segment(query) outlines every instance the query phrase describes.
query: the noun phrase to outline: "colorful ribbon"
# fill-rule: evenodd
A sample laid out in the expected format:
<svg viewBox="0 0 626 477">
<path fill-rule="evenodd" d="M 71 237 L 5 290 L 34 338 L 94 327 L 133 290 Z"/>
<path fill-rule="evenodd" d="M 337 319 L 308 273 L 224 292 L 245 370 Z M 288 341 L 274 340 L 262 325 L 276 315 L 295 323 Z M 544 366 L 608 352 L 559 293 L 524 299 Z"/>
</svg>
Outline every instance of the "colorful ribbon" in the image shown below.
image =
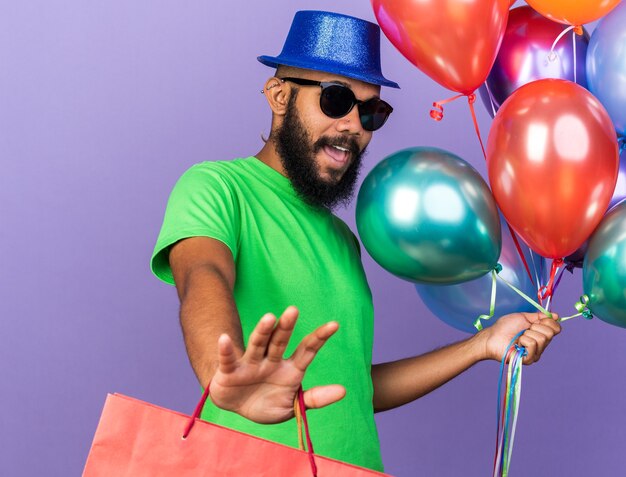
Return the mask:
<svg viewBox="0 0 626 477">
<path fill-rule="evenodd" d="M 568 320 L 582 315 L 585 319 L 590 320 L 593 318 L 593 314 L 588 307 L 589 299 L 588 295 L 582 295 L 579 301 L 575 303 L 575 307 L 578 312 L 577 314 L 572 315 L 560 318 L 558 322 L 563 322 Z"/>
<path fill-rule="evenodd" d="M 483 326 L 480 320 L 489 320 L 494 316 L 495 312 L 495 307 L 497 284 L 497 274 L 502 271 L 502 264 L 497 263 L 495 268 L 491 271 L 492 275 L 492 289 L 490 303 L 490 309 L 489 314 L 482 314 L 476 319 L 474 323 L 474 327 L 479 331 L 483 330 Z"/>
<path fill-rule="evenodd" d="M 554 293 L 554 288 L 555 278 L 560 267 L 564 264 L 564 260 L 562 258 L 558 258 L 553 260 L 548 284 L 540 288 L 538 293 L 538 297 L 541 302 L 546 299 L 550 299 Z"/>
<path fill-rule="evenodd" d="M 514 343 L 523 334 L 523 330 L 512 339 L 503 356 L 500 367 L 500 374 L 498 383 L 497 416 L 496 449 L 495 451 L 493 477 L 507 477 L 510 467 L 521 394 L 522 370 L 523 357 L 527 355 L 526 349 Z M 504 371 L 507 358 L 509 358 L 506 385 L 502 394 L 503 386 Z"/>
</svg>

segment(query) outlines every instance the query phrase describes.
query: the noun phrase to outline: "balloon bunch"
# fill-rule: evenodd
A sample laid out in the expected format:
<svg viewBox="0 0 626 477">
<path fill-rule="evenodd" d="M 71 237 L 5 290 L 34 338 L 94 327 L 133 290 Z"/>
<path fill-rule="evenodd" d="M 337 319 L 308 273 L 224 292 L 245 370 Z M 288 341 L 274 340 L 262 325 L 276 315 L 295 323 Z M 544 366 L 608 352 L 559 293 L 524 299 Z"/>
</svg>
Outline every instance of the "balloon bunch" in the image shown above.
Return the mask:
<svg viewBox="0 0 626 477">
<path fill-rule="evenodd" d="M 357 201 L 357 227 L 365 248 L 378 263 L 393 274 L 415 283 L 418 295 L 437 317 L 454 327 L 470 333 L 489 325 L 497 307 L 499 314 L 534 307 L 550 316 L 550 303 L 566 269 L 583 268 L 583 296 L 575 306 L 578 314 L 561 318 L 561 322 L 580 315 L 589 319 L 594 315 L 606 322 L 626 329 L 626 97 L 626 4 L 616 0 L 527 0 L 531 7 L 515 8 L 509 14 L 510 0 L 371 0 L 381 29 L 404 56 L 438 83 L 467 97 L 473 114 L 474 91 L 482 85 L 481 96 L 493 118 L 485 152 L 490 188 L 477 172 L 460 157 L 441 149 L 418 147 L 396 152 L 379 163 L 364 180 Z M 525 351 L 513 342 L 502 360 L 501 383 L 505 361 L 510 365 L 502 403 L 498 410 L 498 431 L 493 477 L 508 475 L 521 388 L 521 361 Z M 605 16 L 589 38 L 582 25 Z M 442 119 L 443 101 L 430 114 L 436 119 Z M 572 42 L 563 38 L 572 29 Z M 530 297 L 536 294 L 539 304 Z"/>
<path fill-rule="evenodd" d="M 474 102 L 474 91 L 482 85 L 481 97 L 493 117 L 485 152 L 490 187 L 466 161 L 442 149 L 417 147 L 400 151 L 384 159 L 367 176 L 359 192 L 356 214 L 358 232 L 369 254 L 388 271 L 416 284 L 417 293 L 436 317 L 468 333 L 489 325 L 497 307 L 499 314 L 534 307 L 550 316 L 550 302 L 566 270 L 582 266 L 584 296 L 575 306 L 579 313 L 562 319 L 596 316 L 606 322 L 626 329 L 626 105 L 626 4 L 616 0 L 528 0 L 529 6 L 510 11 L 510 0 L 371 0 L 375 14 L 384 33 L 405 57 L 437 82 Z M 510 461 L 521 382 L 521 357 L 525 351 L 512 344 L 503 412 L 500 416 L 494 476 L 507 474 Z M 605 16 L 590 37 L 581 26 Z M 443 101 L 431 115 L 440 120 Z M 562 38 L 573 29 L 571 43 Z"/>
<path fill-rule="evenodd" d="M 560 0 L 536 0 L 509 12 L 510 0 L 371 0 L 375 15 L 385 34 L 404 56 L 438 83 L 472 99 L 475 90 L 483 84 L 485 105 L 494 115 L 485 152 L 490 188 L 472 167 L 462 159 L 442 149 L 419 147 L 401 151 L 383 160 L 364 181 L 357 201 L 357 226 L 364 245 L 377 262 L 397 276 L 415 282 L 418 294 L 436 316 L 455 327 L 471 333 L 485 320 L 475 321 L 493 296 L 498 311 L 529 310 L 528 296 L 537 296 L 540 308 L 549 310 L 550 300 L 566 269 L 591 258 L 590 238 L 610 208 L 626 197 L 626 147 L 617 138 L 626 134 L 626 13 L 626 5 L 617 0 L 568 2 Z M 592 287 L 590 279 L 584 281 L 589 308 L 602 320 L 626 327 L 626 320 L 616 318 L 598 304 L 609 296 Z M 592 249 L 599 257 L 611 252 L 621 236 L 609 232 L 612 242 L 605 240 L 603 249 Z M 607 15 L 590 38 L 581 25 Z M 570 43 L 562 38 L 564 28 L 577 30 Z M 488 284 L 497 274 L 505 284 L 493 285 L 491 294 Z M 626 289 L 626 281 L 616 276 L 617 284 Z M 499 274 L 493 273 L 497 265 L 503 269 Z M 522 293 L 513 292 L 506 282 Z"/>
</svg>

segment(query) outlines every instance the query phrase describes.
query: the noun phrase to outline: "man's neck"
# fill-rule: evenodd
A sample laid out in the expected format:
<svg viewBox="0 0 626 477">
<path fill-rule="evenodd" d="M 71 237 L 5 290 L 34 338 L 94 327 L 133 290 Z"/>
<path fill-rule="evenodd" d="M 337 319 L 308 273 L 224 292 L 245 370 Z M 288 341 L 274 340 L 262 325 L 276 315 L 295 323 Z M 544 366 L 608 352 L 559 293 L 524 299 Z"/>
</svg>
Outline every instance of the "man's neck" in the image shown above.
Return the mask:
<svg viewBox="0 0 626 477">
<path fill-rule="evenodd" d="M 277 171 L 283 176 L 287 177 L 286 173 L 282 164 L 282 162 L 275 148 L 274 143 L 271 139 L 268 139 L 263 147 L 255 156 L 259 160 Z"/>
</svg>

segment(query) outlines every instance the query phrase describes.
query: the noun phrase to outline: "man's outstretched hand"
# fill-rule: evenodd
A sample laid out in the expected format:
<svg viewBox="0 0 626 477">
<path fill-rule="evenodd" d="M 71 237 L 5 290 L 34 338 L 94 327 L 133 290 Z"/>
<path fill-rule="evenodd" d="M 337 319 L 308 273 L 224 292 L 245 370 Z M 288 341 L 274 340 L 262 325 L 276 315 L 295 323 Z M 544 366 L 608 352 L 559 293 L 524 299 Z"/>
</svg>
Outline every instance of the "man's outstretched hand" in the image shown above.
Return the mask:
<svg viewBox="0 0 626 477">
<path fill-rule="evenodd" d="M 552 318 L 548 318 L 543 313 L 513 313 L 502 317 L 492 326 L 484 330 L 486 350 L 487 356 L 492 359 L 501 360 L 507 346 L 518 332 L 525 330 L 524 334 L 516 342 L 525 347 L 528 353 L 523 360 L 523 364 L 531 364 L 539 360 L 543 352 L 549 344 L 554 336 L 561 332 L 561 327 L 557 320 L 558 316 L 554 313 Z"/>
<path fill-rule="evenodd" d="M 262 317 L 250 336 L 245 353 L 236 347 L 228 335 L 221 335 L 218 342 L 218 368 L 210 384 L 210 398 L 218 407 L 235 412 L 253 421 L 266 424 L 283 422 L 293 417 L 294 400 L 307 368 L 325 343 L 338 329 L 337 322 L 330 322 L 318 328 L 303 339 L 289 358 L 282 357 L 293 332 L 299 311 L 293 306 L 286 309 L 276 324 L 276 317 L 272 314 L 267 314 Z M 328 385 L 311 388 L 304 393 L 305 404 L 307 408 L 321 408 L 344 398 L 345 388 L 340 385 Z"/>
</svg>

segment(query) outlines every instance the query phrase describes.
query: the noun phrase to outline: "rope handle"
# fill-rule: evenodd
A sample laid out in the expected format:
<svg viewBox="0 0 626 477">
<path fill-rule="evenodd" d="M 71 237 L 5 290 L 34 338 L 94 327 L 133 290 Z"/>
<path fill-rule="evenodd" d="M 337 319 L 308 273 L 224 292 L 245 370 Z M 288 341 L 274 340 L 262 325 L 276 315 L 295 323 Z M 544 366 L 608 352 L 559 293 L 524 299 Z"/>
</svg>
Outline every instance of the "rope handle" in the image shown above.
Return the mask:
<svg viewBox="0 0 626 477">
<path fill-rule="evenodd" d="M 294 412 L 298 428 L 298 437 L 300 450 L 304 450 L 304 446 L 302 440 L 302 427 L 304 427 L 304 433 L 306 437 L 307 447 L 307 451 L 313 477 L 317 477 L 317 468 L 314 457 L 314 451 L 310 436 L 308 424 L 306 416 L 306 407 L 304 401 L 304 392 L 300 384 L 294 403 Z M 189 417 L 182 436 L 182 441 L 187 439 L 196 421 L 199 417 L 208 398 L 210 390 L 210 382 L 205 388 L 204 392 L 194 410 L 193 414 Z"/>
</svg>

